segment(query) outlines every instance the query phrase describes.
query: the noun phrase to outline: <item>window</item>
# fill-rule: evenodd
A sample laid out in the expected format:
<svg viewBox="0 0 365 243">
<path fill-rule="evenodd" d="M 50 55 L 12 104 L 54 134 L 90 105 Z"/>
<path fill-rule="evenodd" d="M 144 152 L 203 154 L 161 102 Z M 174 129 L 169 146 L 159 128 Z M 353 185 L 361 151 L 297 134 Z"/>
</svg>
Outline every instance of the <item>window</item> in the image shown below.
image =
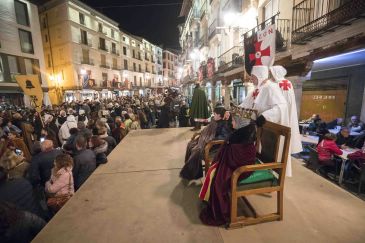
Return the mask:
<svg viewBox="0 0 365 243">
<path fill-rule="evenodd" d="M 42 20 L 42 24 L 43 28 L 46 28 L 47 26 L 47 22 L 45 17 L 43 17 Z"/>
<path fill-rule="evenodd" d="M 27 7 L 27 4 L 19 1 L 17 0 L 14 1 L 15 7 L 15 11 L 16 15 L 17 23 L 22 25 L 29 26 L 29 19 Z"/>
<path fill-rule="evenodd" d="M 98 23 L 98 31 L 101 32 L 103 31 L 103 27 L 101 23 Z"/>
<path fill-rule="evenodd" d="M 166 53 L 164 51 L 163 56 L 164 60 L 166 57 Z"/>
<path fill-rule="evenodd" d="M 166 63 L 164 61 L 163 66 L 163 68 L 166 68 Z"/>
<path fill-rule="evenodd" d="M 108 80 L 108 74 L 106 73 L 102 73 L 102 79 L 104 82 Z"/>
<path fill-rule="evenodd" d="M 137 78 L 138 77 L 134 76 L 134 86 L 137 86 Z"/>
<path fill-rule="evenodd" d="M 14 75 L 20 74 L 19 69 L 19 65 L 16 57 L 14 56 L 8 56 L 9 71 L 10 71 L 11 78 L 13 82 L 16 82 Z"/>
<path fill-rule="evenodd" d="M 31 32 L 20 29 L 19 30 L 19 37 L 20 39 L 21 51 L 25 53 L 29 53 L 33 54 L 34 53 Z"/>
<path fill-rule="evenodd" d="M 142 72 L 141 65 L 140 63 L 139 66 L 139 72 Z"/>
<path fill-rule="evenodd" d="M 99 48 L 103 50 L 106 50 L 106 44 L 105 39 L 101 38 L 99 38 Z"/>
<path fill-rule="evenodd" d="M 112 53 L 116 54 L 116 44 L 114 43 L 112 43 Z"/>
<path fill-rule="evenodd" d="M 137 71 L 136 67 L 136 63 L 133 63 L 133 70 L 136 71 Z"/>
<path fill-rule="evenodd" d="M 280 0 L 271 0 L 264 8 L 264 12 L 265 20 L 270 18 L 276 14 L 277 14 L 279 10 L 278 9 L 278 1 Z"/>
<path fill-rule="evenodd" d="M 83 57 L 82 63 L 87 64 L 89 64 L 89 50 L 86 49 L 82 49 L 82 59 Z"/>
<path fill-rule="evenodd" d="M 117 59 L 115 58 L 112 59 L 113 67 L 115 69 L 117 69 L 117 65 L 118 67 L 117 63 Z"/>
<path fill-rule="evenodd" d="M 4 70 L 3 59 L 1 58 L 3 58 L 0 54 L 0 82 L 3 82 L 5 80 L 4 77 Z"/>
<path fill-rule="evenodd" d="M 142 86 L 142 77 L 140 77 L 140 86 Z"/>
<path fill-rule="evenodd" d="M 48 68 L 52 67 L 51 66 L 51 58 L 50 54 L 47 54 L 47 60 Z"/>
<path fill-rule="evenodd" d="M 101 54 L 101 65 L 106 66 L 106 56 L 103 54 Z"/>
<path fill-rule="evenodd" d="M 125 43 L 126 40 L 125 35 L 124 37 L 123 35 L 122 39 Z"/>
<path fill-rule="evenodd" d="M 127 56 L 125 55 L 127 55 L 127 51 L 126 47 L 123 47 L 123 55 Z"/>
<path fill-rule="evenodd" d="M 26 74 L 34 74 L 33 70 L 33 66 L 32 61 L 31 59 L 25 58 L 24 61 L 25 66 L 25 70 Z"/>
<path fill-rule="evenodd" d="M 128 61 L 126 60 L 124 60 L 124 69 L 127 70 L 128 70 Z"/>
<path fill-rule="evenodd" d="M 80 24 L 85 25 L 85 18 L 84 14 L 83 14 L 79 12 L 79 20 Z"/>
<path fill-rule="evenodd" d="M 133 58 L 135 58 L 135 51 L 134 49 L 132 54 Z"/>
<path fill-rule="evenodd" d="M 81 36 L 81 40 L 80 40 L 82 44 L 88 45 L 86 44 L 88 44 L 87 37 L 87 32 L 81 29 L 80 30 Z"/>
<path fill-rule="evenodd" d="M 114 38 L 114 31 L 115 30 L 111 29 L 111 37 Z"/>
<path fill-rule="evenodd" d="M 141 54 L 142 53 L 138 52 L 138 59 L 141 60 Z"/>
</svg>

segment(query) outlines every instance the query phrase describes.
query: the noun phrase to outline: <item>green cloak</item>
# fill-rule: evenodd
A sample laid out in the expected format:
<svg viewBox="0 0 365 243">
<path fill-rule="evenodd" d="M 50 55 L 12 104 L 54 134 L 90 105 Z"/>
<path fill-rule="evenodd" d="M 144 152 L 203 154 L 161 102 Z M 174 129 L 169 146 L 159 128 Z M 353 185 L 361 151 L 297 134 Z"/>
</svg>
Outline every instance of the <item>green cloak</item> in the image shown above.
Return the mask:
<svg viewBox="0 0 365 243">
<path fill-rule="evenodd" d="M 198 121 L 205 120 L 210 117 L 210 115 L 208 111 L 208 106 L 207 99 L 205 93 L 205 91 L 200 88 L 195 88 L 194 91 L 192 99 L 192 103 L 190 111 L 190 115 L 194 120 Z"/>
</svg>

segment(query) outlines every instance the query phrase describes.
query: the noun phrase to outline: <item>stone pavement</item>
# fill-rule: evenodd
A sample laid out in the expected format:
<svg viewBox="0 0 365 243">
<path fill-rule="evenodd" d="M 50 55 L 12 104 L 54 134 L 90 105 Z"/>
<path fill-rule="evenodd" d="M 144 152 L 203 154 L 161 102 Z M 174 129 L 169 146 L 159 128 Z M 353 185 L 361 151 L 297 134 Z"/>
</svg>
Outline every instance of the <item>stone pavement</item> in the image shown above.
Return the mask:
<svg viewBox="0 0 365 243">
<path fill-rule="evenodd" d="M 33 242 L 200 242 L 332 242 L 365 242 L 365 203 L 361 200 L 303 167 L 300 161 L 293 159 L 293 177 L 286 180 L 284 199 L 284 220 L 251 226 L 233 230 L 202 225 L 198 217 L 199 211 L 198 186 L 185 187 L 178 176 L 184 160 L 186 145 L 193 133 L 186 128 L 173 128 L 132 131 L 108 157 L 109 163 L 98 168 L 77 193 L 40 233 Z M 275 209 L 275 196 L 263 195 L 248 197 L 259 212 Z"/>
</svg>

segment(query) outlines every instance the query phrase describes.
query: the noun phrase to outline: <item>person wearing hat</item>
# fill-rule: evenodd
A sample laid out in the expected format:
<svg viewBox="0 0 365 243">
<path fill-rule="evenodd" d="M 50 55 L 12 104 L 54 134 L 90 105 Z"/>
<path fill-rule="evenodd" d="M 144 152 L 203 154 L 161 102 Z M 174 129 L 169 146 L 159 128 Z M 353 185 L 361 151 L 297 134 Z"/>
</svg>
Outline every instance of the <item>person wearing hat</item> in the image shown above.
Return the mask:
<svg viewBox="0 0 365 243">
<path fill-rule="evenodd" d="M 301 152 L 303 150 L 301 140 L 299 129 L 298 115 L 295 96 L 293 86 L 291 82 L 285 78 L 287 71 L 284 67 L 280 66 L 271 66 L 270 69 L 272 76 L 274 80 L 278 85 L 282 93 L 288 104 L 289 119 L 291 130 L 291 138 L 290 153 L 293 154 Z"/>
<path fill-rule="evenodd" d="M 194 129 L 193 127 L 192 131 L 196 131 L 201 129 L 201 123 L 209 121 L 207 120 L 210 116 L 210 115 L 208 111 L 208 104 L 205 92 L 204 90 L 200 88 L 200 84 L 196 83 L 194 90 L 190 112 L 190 117 L 194 120 L 195 124 Z"/>
<path fill-rule="evenodd" d="M 261 126 L 267 121 L 279 124 L 285 126 L 290 127 L 289 118 L 288 105 L 278 85 L 269 79 L 269 70 L 267 66 L 254 66 L 251 73 L 250 80 L 254 86 L 254 90 L 249 93 L 240 105 L 240 107 L 248 109 L 252 109 L 257 110 L 258 114 L 256 121 L 257 125 Z M 292 176 L 291 161 L 291 157 L 289 153 L 288 156 L 286 172 L 286 176 L 290 177 Z M 272 142 L 268 136 L 266 141 L 261 142 Z M 282 145 L 278 147 L 282 150 Z M 280 141 L 281 144 L 284 141 Z M 281 159 L 279 157 L 279 162 Z"/>
</svg>

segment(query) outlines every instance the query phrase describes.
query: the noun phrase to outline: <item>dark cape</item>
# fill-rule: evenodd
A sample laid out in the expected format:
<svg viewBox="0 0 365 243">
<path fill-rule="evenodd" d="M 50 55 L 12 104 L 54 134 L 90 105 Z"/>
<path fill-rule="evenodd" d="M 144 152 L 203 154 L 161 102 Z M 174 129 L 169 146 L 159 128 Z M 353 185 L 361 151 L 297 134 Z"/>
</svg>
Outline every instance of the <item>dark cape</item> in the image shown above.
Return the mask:
<svg viewBox="0 0 365 243">
<path fill-rule="evenodd" d="M 206 92 L 199 87 L 195 87 L 192 99 L 192 103 L 190 111 L 190 116 L 195 120 L 199 122 L 208 118 L 209 118 L 208 106 L 207 99 L 205 93 Z"/>
<path fill-rule="evenodd" d="M 225 224 L 229 222 L 230 214 L 230 198 L 229 193 L 231 189 L 231 178 L 234 171 L 239 167 L 246 165 L 250 165 L 255 163 L 256 154 L 255 141 L 256 136 L 255 132 L 256 130 L 255 125 L 249 125 L 235 131 L 229 138 L 227 142 L 223 145 L 214 160 L 218 164 L 214 178 L 212 182 L 208 206 L 201 211 L 200 218 L 204 224 L 217 226 Z M 240 180 L 244 179 L 250 176 L 251 172 L 241 174 Z"/>
</svg>

